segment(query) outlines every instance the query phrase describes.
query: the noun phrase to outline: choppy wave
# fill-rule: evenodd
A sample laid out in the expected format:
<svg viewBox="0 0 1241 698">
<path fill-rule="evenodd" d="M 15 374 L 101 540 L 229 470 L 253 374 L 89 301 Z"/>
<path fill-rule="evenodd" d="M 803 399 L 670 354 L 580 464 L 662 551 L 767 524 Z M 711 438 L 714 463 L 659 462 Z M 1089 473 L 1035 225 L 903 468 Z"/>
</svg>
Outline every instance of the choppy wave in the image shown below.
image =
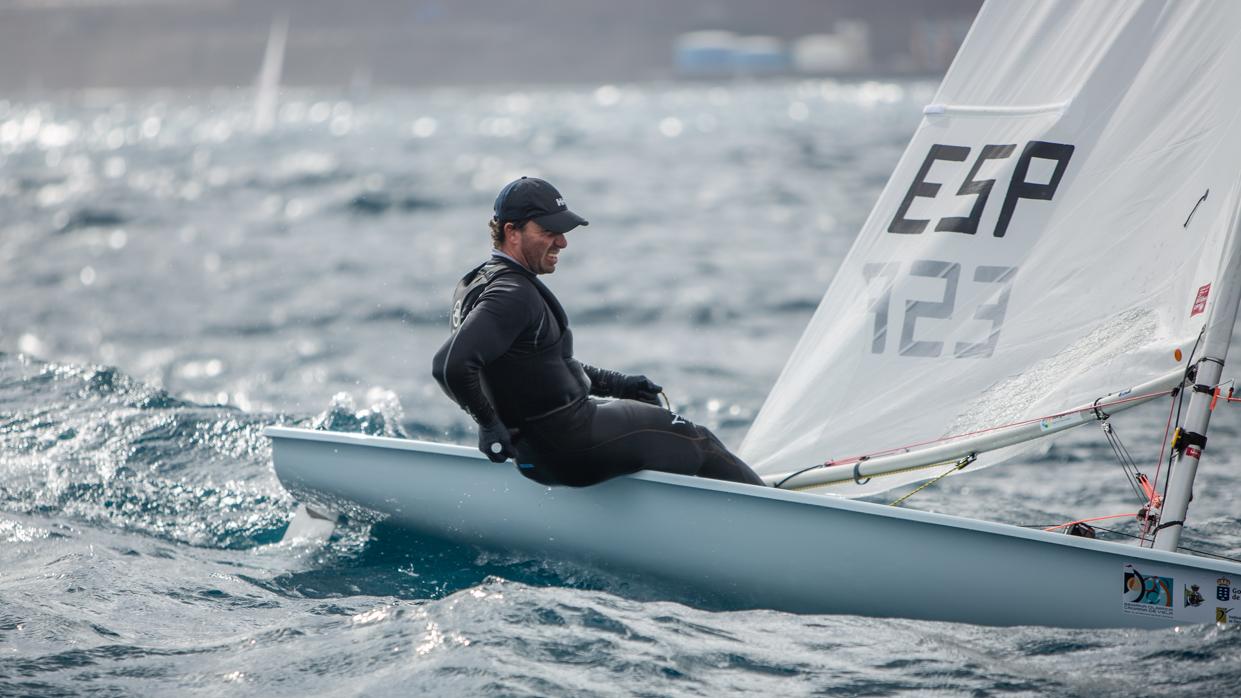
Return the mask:
<svg viewBox="0 0 1241 698">
<path fill-rule="evenodd" d="M 24 356 L 0 355 L 0 398 L 5 406 L 0 431 L 0 448 L 4 451 L 0 495 L 5 511 L 130 531 L 174 542 L 211 547 L 249 547 L 274 540 L 284 524 L 289 500 L 266 469 L 271 450 L 261 434 L 264 421 L 233 408 L 195 405 L 131 379 L 113 368 L 46 363 Z"/>
</svg>

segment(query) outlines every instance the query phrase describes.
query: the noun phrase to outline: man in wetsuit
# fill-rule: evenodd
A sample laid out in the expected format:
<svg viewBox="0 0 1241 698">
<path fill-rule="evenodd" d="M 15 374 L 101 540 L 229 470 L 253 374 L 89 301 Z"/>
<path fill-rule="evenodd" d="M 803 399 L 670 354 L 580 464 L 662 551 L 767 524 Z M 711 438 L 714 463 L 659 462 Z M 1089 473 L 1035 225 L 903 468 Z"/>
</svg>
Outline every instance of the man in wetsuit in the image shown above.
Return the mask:
<svg viewBox="0 0 1241 698">
<path fill-rule="evenodd" d="M 452 333 L 433 359 L 433 375 L 446 393 L 479 424 L 479 449 L 495 463 L 516 457 L 522 474 L 541 483 L 586 486 L 620 475 L 648 469 L 761 485 L 764 481 L 708 431 L 659 406 L 660 387 L 642 375 L 627 375 L 582 364 L 573 358 L 572 337 L 563 307 L 537 276 L 554 272 L 560 252 L 567 246 L 565 233 L 588 222 L 568 209 L 561 194 L 545 180 L 523 177 L 507 185 L 496 199 L 491 225 L 494 250 L 490 259 L 465 275 L 455 289 L 451 317 Z"/>
</svg>

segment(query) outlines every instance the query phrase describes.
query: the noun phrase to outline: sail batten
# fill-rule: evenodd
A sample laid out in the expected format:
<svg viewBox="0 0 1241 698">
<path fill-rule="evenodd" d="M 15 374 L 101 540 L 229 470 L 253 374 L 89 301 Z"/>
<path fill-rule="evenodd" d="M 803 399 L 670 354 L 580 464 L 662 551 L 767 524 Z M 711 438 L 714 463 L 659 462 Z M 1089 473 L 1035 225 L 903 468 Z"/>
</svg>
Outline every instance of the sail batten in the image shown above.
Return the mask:
<svg viewBox="0 0 1241 698">
<path fill-rule="evenodd" d="M 1125 2 L 986 3 L 917 131 L 743 443 L 740 454 L 766 476 L 785 474 L 844 453 L 867 453 L 1020 421 L 1181 370 L 1173 351 L 1189 354 L 1219 289 L 1218 265 L 1240 193 L 1237 163 L 1241 161 L 1241 88 L 1230 68 L 1241 64 L 1241 3 L 1146 1 Z"/>
<path fill-rule="evenodd" d="M 949 104 L 936 103 L 927 105 L 923 111 L 923 115 L 941 115 L 945 114 L 954 115 L 973 114 L 990 116 L 997 115 L 1024 116 L 1053 112 L 1060 112 L 1064 110 L 1070 105 L 1069 100 L 1055 103 L 1032 105 L 1005 105 Z"/>
</svg>

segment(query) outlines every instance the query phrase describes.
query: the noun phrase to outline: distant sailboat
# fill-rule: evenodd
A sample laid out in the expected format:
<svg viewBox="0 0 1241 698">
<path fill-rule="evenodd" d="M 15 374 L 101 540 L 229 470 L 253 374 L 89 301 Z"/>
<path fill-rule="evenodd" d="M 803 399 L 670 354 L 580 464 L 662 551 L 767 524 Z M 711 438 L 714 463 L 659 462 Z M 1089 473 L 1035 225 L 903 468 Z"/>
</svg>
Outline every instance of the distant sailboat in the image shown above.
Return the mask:
<svg viewBox="0 0 1241 698">
<path fill-rule="evenodd" d="M 273 18 L 264 55 L 263 63 L 256 81 L 254 123 L 255 133 L 269 133 L 275 124 L 278 105 L 278 96 L 283 66 L 289 20 L 287 15 L 281 14 Z"/>
</svg>

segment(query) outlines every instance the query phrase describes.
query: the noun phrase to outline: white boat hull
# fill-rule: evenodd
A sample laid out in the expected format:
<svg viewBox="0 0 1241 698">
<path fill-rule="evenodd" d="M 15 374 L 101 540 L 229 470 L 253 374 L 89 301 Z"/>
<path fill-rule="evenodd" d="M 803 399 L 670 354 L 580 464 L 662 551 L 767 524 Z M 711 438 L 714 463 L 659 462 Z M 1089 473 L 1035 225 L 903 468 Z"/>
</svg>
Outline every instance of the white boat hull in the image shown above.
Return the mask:
<svg viewBox="0 0 1241 698">
<path fill-rule="evenodd" d="M 619 478 L 585 489 L 543 487 L 520 476 L 512 465 L 495 465 L 468 447 L 272 426 L 273 462 L 280 481 L 296 498 L 320 507 L 380 518 L 423 535 L 486 548 L 576 561 L 608 570 L 654 578 L 730 608 L 766 608 L 799 613 L 849 614 L 1003 625 L 1046 625 L 1064 627 L 1156 627 L 1224 621 L 1235 606 L 1234 623 L 1241 618 L 1241 564 L 838 498 L 651 472 Z"/>
</svg>

